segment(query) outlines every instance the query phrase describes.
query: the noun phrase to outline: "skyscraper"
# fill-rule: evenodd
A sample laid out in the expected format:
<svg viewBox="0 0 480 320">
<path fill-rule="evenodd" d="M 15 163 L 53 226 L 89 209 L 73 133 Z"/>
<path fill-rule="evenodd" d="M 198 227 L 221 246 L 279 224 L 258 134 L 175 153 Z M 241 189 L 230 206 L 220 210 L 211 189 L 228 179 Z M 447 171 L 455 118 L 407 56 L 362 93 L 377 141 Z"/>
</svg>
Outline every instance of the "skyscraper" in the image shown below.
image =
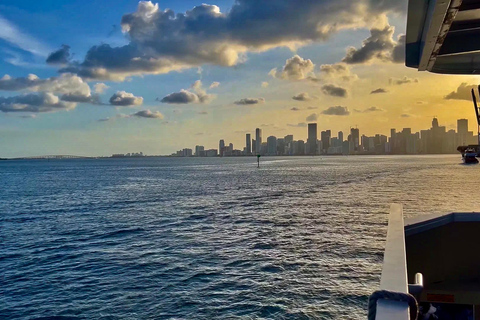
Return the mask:
<svg viewBox="0 0 480 320">
<path fill-rule="evenodd" d="M 343 133 L 344 132 L 340 131 L 338 133 L 338 140 L 342 143 L 344 141 L 343 137 Z"/>
<path fill-rule="evenodd" d="M 262 133 L 261 129 L 257 128 L 256 129 L 256 138 L 255 136 L 256 145 L 255 149 L 257 154 L 261 154 L 262 137 Z"/>
<path fill-rule="evenodd" d="M 223 139 L 219 141 L 219 155 L 222 156 L 224 155 L 225 147 L 225 143 Z"/>
<path fill-rule="evenodd" d="M 466 146 L 468 143 L 467 144 L 468 126 L 468 119 L 458 119 L 457 122 L 457 143 L 462 146 Z"/>
<path fill-rule="evenodd" d="M 350 147 L 349 149 L 350 153 L 355 153 L 359 151 L 359 144 L 360 140 L 359 129 L 357 128 L 351 128 L 350 139 L 349 141 Z"/>
<path fill-rule="evenodd" d="M 277 155 L 277 138 L 274 136 L 269 136 L 267 139 L 267 154 L 273 156 Z"/>
<path fill-rule="evenodd" d="M 322 152 L 322 153 L 326 154 L 330 146 L 331 132 L 330 130 L 326 130 L 321 132 Z"/>
<path fill-rule="evenodd" d="M 252 142 L 251 140 L 251 136 L 250 134 L 246 134 L 246 155 L 250 155 L 252 153 L 251 142 Z"/>
<path fill-rule="evenodd" d="M 309 123 L 308 126 L 308 140 L 307 138 L 308 152 L 309 154 L 314 155 L 316 154 L 317 138 L 317 124 L 315 123 Z"/>
</svg>

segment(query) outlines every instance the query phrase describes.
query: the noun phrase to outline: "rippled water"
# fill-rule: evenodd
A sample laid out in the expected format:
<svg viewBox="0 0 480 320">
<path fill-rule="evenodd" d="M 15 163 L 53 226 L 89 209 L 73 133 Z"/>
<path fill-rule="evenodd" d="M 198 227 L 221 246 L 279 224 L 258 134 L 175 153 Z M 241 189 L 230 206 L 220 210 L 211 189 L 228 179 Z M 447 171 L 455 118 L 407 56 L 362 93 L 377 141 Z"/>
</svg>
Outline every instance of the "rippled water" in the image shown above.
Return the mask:
<svg viewBox="0 0 480 320">
<path fill-rule="evenodd" d="M 365 319 L 368 295 L 379 286 L 389 202 L 403 203 L 406 216 L 441 212 L 478 210 L 478 192 L 471 189 L 480 179 L 480 166 L 460 165 L 460 155 L 450 156 L 262 158 L 261 169 L 256 169 L 256 158 L 182 159 L 162 158 L 46 161 L 0 161 L 0 319 L 33 319 L 56 316 L 78 319 Z"/>
</svg>

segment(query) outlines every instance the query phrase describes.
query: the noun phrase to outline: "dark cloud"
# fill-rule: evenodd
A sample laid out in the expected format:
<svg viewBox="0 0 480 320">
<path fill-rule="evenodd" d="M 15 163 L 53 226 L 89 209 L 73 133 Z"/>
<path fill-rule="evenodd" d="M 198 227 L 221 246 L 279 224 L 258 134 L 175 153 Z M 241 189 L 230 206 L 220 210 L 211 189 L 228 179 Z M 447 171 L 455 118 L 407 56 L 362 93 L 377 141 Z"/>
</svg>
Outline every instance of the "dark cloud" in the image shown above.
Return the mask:
<svg viewBox="0 0 480 320">
<path fill-rule="evenodd" d="M 120 106 L 137 106 L 142 104 L 143 103 L 143 99 L 144 98 L 135 96 L 131 93 L 128 93 L 124 91 L 117 91 L 116 93 L 112 95 L 109 101 L 111 105 Z"/>
<path fill-rule="evenodd" d="M 8 75 L 4 75 L 0 80 L 0 90 L 7 91 L 17 91 L 31 88 L 39 85 L 46 82 L 46 80 L 42 80 L 37 76 L 33 74 L 30 74 L 26 77 L 14 78 Z"/>
<path fill-rule="evenodd" d="M 318 119 L 318 115 L 314 113 L 315 114 L 310 114 L 310 115 L 306 117 L 306 121 L 316 121 Z"/>
<path fill-rule="evenodd" d="M 164 103 L 175 104 L 203 103 L 208 103 L 216 97 L 214 95 L 208 94 L 206 92 L 202 87 L 202 81 L 198 80 L 190 87 L 195 91 L 193 92 L 183 89 L 179 92 L 175 92 L 168 95 L 161 99 L 160 102 Z"/>
<path fill-rule="evenodd" d="M 277 72 L 276 68 L 270 71 L 270 75 L 277 78 L 287 80 L 302 80 L 307 78 L 309 74 L 313 73 L 314 66 L 313 62 L 309 59 L 304 59 L 297 55 L 296 55 L 291 58 L 286 60 L 286 62 L 281 72 Z"/>
<path fill-rule="evenodd" d="M 406 76 L 402 77 L 404 78 L 390 78 L 389 80 L 389 84 L 392 85 L 399 85 L 411 83 L 417 83 L 420 81 L 416 78 L 410 78 Z"/>
<path fill-rule="evenodd" d="M 160 102 L 164 103 L 175 104 L 181 104 L 198 103 L 199 101 L 198 96 L 194 93 L 183 89 L 179 91 L 181 92 L 176 92 L 169 94 L 161 99 Z"/>
<path fill-rule="evenodd" d="M 385 93 L 389 92 L 385 89 L 383 88 L 379 88 L 377 89 L 376 89 L 370 92 L 370 94 L 374 94 Z"/>
<path fill-rule="evenodd" d="M 412 116 L 409 114 L 401 114 L 401 117 L 406 118 L 408 118 Z"/>
<path fill-rule="evenodd" d="M 136 11 L 122 16 L 121 27 L 128 35 L 130 43 L 121 47 L 112 47 L 106 44 L 95 46 L 90 49 L 82 62 L 73 63 L 63 71 L 75 72 L 84 77 L 102 79 L 121 80 L 130 75 L 166 73 L 170 71 L 210 64 L 225 66 L 233 66 L 241 62 L 248 51 L 264 51 L 272 48 L 283 47 L 295 48 L 316 41 L 324 41 L 340 30 L 371 26 L 382 15 L 388 12 L 404 12 L 405 5 L 392 0 L 377 1 L 371 0 L 348 1 L 326 0 L 315 1 L 307 0 L 237 0 L 228 12 L 222 13 L 217 6 L 204 4 L 196 7 L 184 13 L 176 13 L 169 9 L 161 10 L 158 5 L 147 1 L 139 3 Z"/>
<path fill-rule="evenodd" d="M 70 46 L 66 45 L 62 45 L 62 47 L 58 50 L 53 52 L 47 57 L 46 62 L 47 64 L 56 65 L 65 65 L 69 63 L 70 57 Z"/>
<path fill-rule="evenodd" d="M 142 110 L 135 113 L 130 116 L 144 118 L 149 118 L 162 119 L 165 117 L 158 111 L 152 111 L 148 109 L 146 110 Z"/>
<path fill-rule="evenodd" d="M 251 105 L 263 103 L 265 102 L 265 99 L 263 98 L 244 98 L 234 102 L 237 105 Z"/>
<path fill-rule="evenodd" d="M 450 92 L 449 94 L 444 97 L 444 99 L 450 100 L 451 99 L 472 101 L 471 89 L 477 89 L 477 85 L 469 85 L 466 83 L 461 83 L 458 88 L 454 91 Z"/>
<path fill-rule="evenodd" d="M 304 92 L 302 93 L 300 93 L 292 97 L 292 99 L 299 101 L 308 101 L 312 99 L 309 95 L 308 93 Z"/>
<path fill-rule="evenodd" d="M 69 102 L 61 101 L 58 97 L 51 93 L 39 92 L 41 93 L 31 93 L 23 95 L 8 97 L 0 97 L 0 111 L 5 112 L 31 112 L 35 113 L 44 112 L 52 112 L 56 111 L 69 110 L 75 108 L 76 104 Z"/>
<path fill-rule="evenodd" d="M 330 107 L 325 110 L 324 110 L 320 113 L 327 115 L 346 116 L 350 114 L 350 113 L 347 107 L 337 106 L 332 106 L 334 107 Z"/>
<path fill-rule="evenodd" d="M 84 103 L 101 104 L 100 99 L 98 95 L 89 95 L 87 96 L 80 93 L 69 93 L 61 96 L 60 99 L 63 101 L 71 102 Z"/>
<path fill-rule="evenodd" d="M 299 111 L 300 109 L 296 107 L 293 107 L 289 110 L 294 111 Z"/>
<path fill-rule="evenodd" d="M 297 124 L 287 124 L 287 126 L 294 127 L 307 127 L 307 123 L 303 122 L 301 122 Z"/>
<path fill-rule="evenodd" d="M 362 47 L 358 49 L 351 47 L 347 50 L 347 54 L 341 61 L 350 64 L 359 64 L 368 63 L 374 60 L 379 60 L 385 62 L 404 62 L 405 40 L 405 36 L 401 35 L 398 39 L 398 41 L 393 41 L 393 36 L 395 28 L 387 23 L 383 28 L 373 27 L 370 31 L 371 35 L 362 42 Z"/>
<path fill-rule="evenodd" d="M 344 88 L 330 84 L 326 84 L 321 87 L 322 92 L 327 95 L 338 97 L 346 97 L 347 95 L 347 90 Z"/>
</svg>

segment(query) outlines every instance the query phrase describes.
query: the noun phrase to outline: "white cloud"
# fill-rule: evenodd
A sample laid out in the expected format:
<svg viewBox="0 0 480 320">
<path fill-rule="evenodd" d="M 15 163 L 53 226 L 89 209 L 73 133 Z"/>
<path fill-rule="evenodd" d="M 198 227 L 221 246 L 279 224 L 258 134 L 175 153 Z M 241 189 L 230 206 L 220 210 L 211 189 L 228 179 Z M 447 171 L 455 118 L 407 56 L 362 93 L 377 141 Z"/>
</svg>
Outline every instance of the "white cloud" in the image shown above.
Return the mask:
<svg viewBox="0 0 480 320">
<path fill-rule="evenodd" d="M 113 94 L 109 100 L 110 104 L 117 106 L 137 106 L 142 104 L 143 102 L 143 97 L 139 97 L 135 96 L 131 93 L 128 93 L 124 91 L 118 91 L 114 94 Z"/>
<path fill-rule="evenodd" d="M 13 24 L 1 16 L 0 17 L 0 38 L 18 47 L 23 50 L 30 52 L 33 54 L 46 57 L 51 50 L 50 48 L 28 35 L 23 33 Z"/>
</svg>

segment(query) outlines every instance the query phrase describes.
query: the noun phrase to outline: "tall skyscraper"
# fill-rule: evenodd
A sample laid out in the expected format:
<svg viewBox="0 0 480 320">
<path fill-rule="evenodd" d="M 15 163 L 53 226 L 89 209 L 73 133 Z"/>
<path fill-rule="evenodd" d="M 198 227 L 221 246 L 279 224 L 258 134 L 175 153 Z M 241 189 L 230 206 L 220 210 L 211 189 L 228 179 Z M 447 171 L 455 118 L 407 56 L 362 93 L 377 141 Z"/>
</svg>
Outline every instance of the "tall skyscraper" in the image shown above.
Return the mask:
<svg viewBox="0 0 480 320">
<path fill-rule="evenodd" d="M 351 128 L 350 139 L 349 144 L 350 142 L 350 153 L 355 153 L 359 151 L 359 144 L 360 140 L 359 129 L 357 128 Z"/>
<path fill-rule="evenodd" d="M 330 130 L 326 130 L 321 132 L 322 152 L 322 153 L 326 154 L 330 146 L 331 132 Z"/>
<path fill-rule="evenodd" d="M 344 132 L 340 131 L 338 133 L 338 140 L 342 143 L 344 141 L 343 137 L 343 133 Z"/>
<path fill-rule="evenodd" d="M 219 155 L 222 156 L 224 155 L 225 147 L 225 143 L 223 139 L 219 141 Z"/>
<path fill-rule="evenodd" d="M 250 134 L 246 134 L 246 155 L 250 155 L 252 151 L 251 144 L 252 140 L 251 142 L 251 136 Z"/>
<path fill-rule="evenodd" d="M 255 136 L 256 145 L 255 149 L 257 154 L 261 154 L 262 138 L 262 130 L 258 128 L 256 128 L 256 138 Z"/>
<path fill-rule="evenodd" d="M 468 119 L 458 119 L 457 122 L 457 133 L 460 134 L 465 134 L 465 136 L 468 132 Z"/>
<path fill-rule="evenodd" d="M 308 140 L 307 138 L 308 152 L 309 154 L 314 155 L 316 154 L 317 140 L 317 124 L 315 123 L 309 123 L 308 126 Z"/>
</svg>

